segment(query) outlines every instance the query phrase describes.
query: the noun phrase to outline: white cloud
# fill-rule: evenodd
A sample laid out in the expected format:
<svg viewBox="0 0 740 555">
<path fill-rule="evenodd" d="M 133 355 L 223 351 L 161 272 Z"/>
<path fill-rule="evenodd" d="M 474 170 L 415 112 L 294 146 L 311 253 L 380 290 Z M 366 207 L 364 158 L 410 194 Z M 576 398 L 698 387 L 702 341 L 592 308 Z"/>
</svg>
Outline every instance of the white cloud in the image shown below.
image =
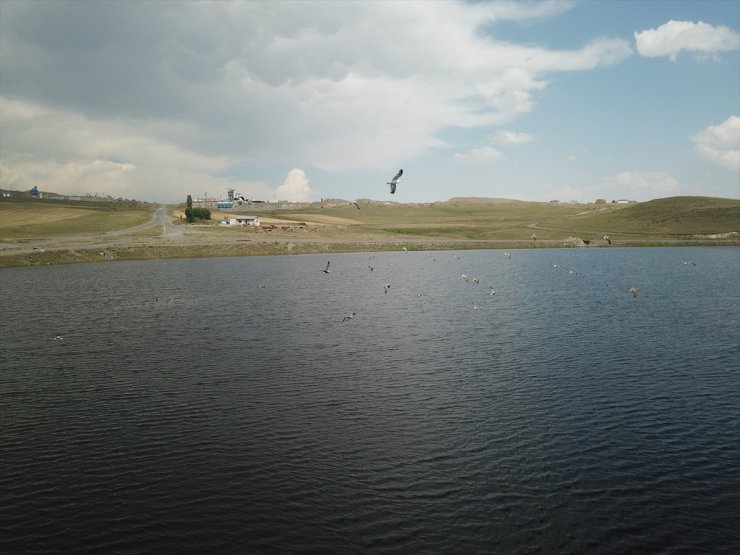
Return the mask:
<svg viewBox="0 0 740 555">
<path fill-rule="evenodd" d="M 612 181 L 628 190 L 633 191 L 650 190 L 655 191 L 670 192 L 676 189 L 679 183 L 678 180 L 666 172 L 631 172 L 625 171 L 604 180 L 608 183 Z"/>
<path fill-rule="evenodd" d="M 457 153 L 454 155 L 455 159 L 463 162 L 478 163 L 485 163 L 498 161 L 503 158 L 503 154 L 499 151 L 491 147 L 485 146 L 484 147 L 476 148 L 471 150 L 467 153 Z"/>
<path fill-rule="evenodd" d="M 696 144 L 695 149 L 701 156 L 714 163 L 730 169 L 740 170 L 740 117 L 732 116 L 719 125 L 712 125 L 690 138 Z"/>
<path fill-rule="evenodd" d="M 557 188 L 553 193 L 552 197 L 565 201 L 575 200 L 581 202 L 593 202 L 598 198 L 605 198 L 608 203 L 612 200 L 625 199 L 641 201 L 681 194 L 682 188 L 680 181 L 665 171 L 647 172 L 624 171 L 614 175 L 596 179 L 586 175 L 580 177 L 583 183 L 579 185 L 570 185 Z"/>
<path fill-rule="evenodd" d="M 740 35 L 732 29 L 722 25 L 716 26 L 702 22 L 682 21 L 671 20 L 661 26 L 634 33 L 637 51 L 643 56 L 650 57 L 668 56 L 673 61 L 681 51 L 686 51 L 707 54 L 712 54 L 723 51 L 734 50 L 740 48 Z"/>
<path fill-rule="evenodd" d="M 132 164 L 136 169 L 112 181 L 132 187 L 121 196 L 135 195 L 153 185 L 146 175 L 166 175 L 188 184 L 205 178 L 222 184 L 235 168 L 277 165 L 342 173 L 392 166 L 448 145 L 439 137 L 446 130 L 505 124 L 536 108 L 537 96 L 548 86 L 545 78 L 562 71 L 586 71 L 620 62 L 632 53 L 629 43 L 622 39 L 598 39 L 565 51 L 495 40 L 496 24 L 503 21 L 535 22 L 573 8 L 573 2 L 364 2 L 326 3 L 250 2 L 222 3 L 179 2 L 126 4 L 106 1 L 90 11 L 86 4 L 59 2 L 3 3 L 0 21 L 0 61 L 5 108 L 0 111 L 5 168 L 19 160 L 9 154 L 29 155 L 35 160 L 95 167 L 96 162 Z M 468 153 L 469 159 L 495 160 L 498 151 L 482 149 Z"/>
<path fill-rule="evenodd" d="M 500 130 L 491 136 L 491 141 L 500 145 L 507 145 L 522 144 L 534 141 L 535 137 L 530 134 L 506 130 Z"/>
<path fill-rule="evenodd" d="M 296 168 L 290 171 L 282 185 L 276 188 L 274 197 L 278 200 L 283 200 L 291 202 L 306 202 L 311 200 L 312 191 L 309 186 L 309 181 L 304 171 Z"/>
</svg>

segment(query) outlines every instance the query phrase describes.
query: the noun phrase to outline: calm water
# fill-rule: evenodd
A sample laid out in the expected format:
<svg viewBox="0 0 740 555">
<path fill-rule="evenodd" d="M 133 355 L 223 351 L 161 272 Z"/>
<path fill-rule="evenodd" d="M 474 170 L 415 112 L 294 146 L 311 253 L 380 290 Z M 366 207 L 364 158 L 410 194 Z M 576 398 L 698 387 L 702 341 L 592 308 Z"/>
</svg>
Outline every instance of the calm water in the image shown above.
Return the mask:
<svg viewBox="0 0 740 555">
<path fill-rule="evenodd" d="M 740 553 L 740 248 L 608 249 L 495 251 L 422 252 L 272 257 L 117 263 L 1 270 L 2 304 L 0 362 L 0 552 L 151 553 L 185 552 L 562 553 Z M 321 273 L 329 259 L 333 272 Z"/>
</svg>

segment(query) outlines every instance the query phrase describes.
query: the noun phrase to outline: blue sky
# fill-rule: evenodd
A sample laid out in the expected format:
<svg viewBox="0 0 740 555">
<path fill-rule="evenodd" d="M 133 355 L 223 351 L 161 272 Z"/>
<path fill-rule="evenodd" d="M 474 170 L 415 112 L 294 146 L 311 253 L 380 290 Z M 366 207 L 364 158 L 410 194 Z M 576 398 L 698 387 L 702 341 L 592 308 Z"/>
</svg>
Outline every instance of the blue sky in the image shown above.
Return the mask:
<svg viewBox="0 0 740 555">
<path fill-rule="evenodd" d="M 587 202 L 596 198 L 645 200 L 676 195 L 701 195 L 740 199 L 740 1 L 446 2 L 87 2 L 3 0 L 0 4 L 0 187 L 21 190 L 33 187 L 69 194 L 92 193 L 177 203 L 187 195 L 223 197 L 229 187 L 255 199 L 304 201 L 331 198 L 430 202 L 463 196 Z M 401 167 L 405 176 L 393 196 L 385 183 Z"/>
</svg>

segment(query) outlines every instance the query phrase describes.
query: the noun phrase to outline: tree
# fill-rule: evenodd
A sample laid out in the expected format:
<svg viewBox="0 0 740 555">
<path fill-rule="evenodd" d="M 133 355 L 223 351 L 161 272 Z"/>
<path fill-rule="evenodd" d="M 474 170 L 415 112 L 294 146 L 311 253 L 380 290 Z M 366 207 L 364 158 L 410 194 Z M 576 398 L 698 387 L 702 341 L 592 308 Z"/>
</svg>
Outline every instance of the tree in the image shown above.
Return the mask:
<svg viewBox="0 0 740 555">
<path fill-rule="evenodd" d="M 186 221 L 191 224 L 195 222 L 196 218 L 193 212 L 192 201 L 192 197 L 188 194 L 187 196 L 185 213 Z"/>
</svg>

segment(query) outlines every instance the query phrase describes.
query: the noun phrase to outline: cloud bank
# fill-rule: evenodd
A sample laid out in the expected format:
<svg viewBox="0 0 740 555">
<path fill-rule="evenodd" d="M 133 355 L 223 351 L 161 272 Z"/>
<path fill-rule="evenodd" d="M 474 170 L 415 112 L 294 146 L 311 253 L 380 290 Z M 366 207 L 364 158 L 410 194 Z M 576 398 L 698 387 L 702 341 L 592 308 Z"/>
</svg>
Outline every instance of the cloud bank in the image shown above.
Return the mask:
<svg viewBox="0 0 740 555">
<path fill-rule="evenodd" d="M 186 192 L 237 186 L 249 196 L 275 197 L 279 192 L 258 180 L 244 179 L 243 167 L 259 175 L 259 168 L 301 168 L 336 173 L 367 171 L 399 164 L 448 145 L 441 137 L 443 130 L 503 125 L 536 108 L 537 97 L 548 85 L 547 77 L 558 72 L 587 71 L 621 62 L 633 52 L 627 40 L 599 37 L 577 48 L 561 50 L 494 39 L 497 22 L 535 22 L 573 8 L 574 3 L 352 2 L 327 4 L 275 2 L 206 3 L 204 2 L 3 2 L 0 6 L 0 53 L 2 112 L 2 187 L 29 188 L 44 179 L 43 188 L 63 192 L 109 190 L 116 196 L 148 197 L 154 187 L 165 200 L 177 200 Z M 282 184 L 280 193 L 304 197 L 308 187 Z M 495 159 L 494 149 L 468 153 L 469 158 Z"/>
</svg>

